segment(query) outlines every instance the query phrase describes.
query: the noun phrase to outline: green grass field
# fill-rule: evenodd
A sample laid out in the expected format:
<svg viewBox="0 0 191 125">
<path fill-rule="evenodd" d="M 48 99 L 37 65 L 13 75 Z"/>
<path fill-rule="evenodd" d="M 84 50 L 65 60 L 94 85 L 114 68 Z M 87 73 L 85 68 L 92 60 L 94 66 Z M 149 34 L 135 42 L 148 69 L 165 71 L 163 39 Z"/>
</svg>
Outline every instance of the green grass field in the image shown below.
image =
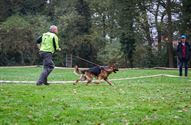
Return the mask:
<svg viewBox="0 0 191 125">
<path fill-rule="evenodd" d="M 49 86 L 37 86 L 34 84 L 16 84 L 12 83 L 6 84 L 0 84 L 0 124 L 3 125 L 128 125 L 191 125 L 191 77 L 185 78 L 173 78 L 162 76 L 161 77 L 147 78 L 130 80 L 120 81 L 113 81 L 114 86 L 110 86 L 104 82 L 98 85 L 94 84 L 86 85 L 82 83 L 77 85 L 67 84 L 52 84 Z M 36 81 L 42 69 L 38 67 L 36 68 L 0 68 L 0 80 L 17 80 Z M 146 70 L 123 70 L 111 75 L 109 78 L 120 78 L 145 76 L 157 74 L 165 74 L 178 75 L 178 70 Z M 74 80 L 78 77 L 74 75 L 72 70 L 66 69 L 55 69 L 52 73 L 49 78 L 50 81 L 59 81 Z"/>
</svg>

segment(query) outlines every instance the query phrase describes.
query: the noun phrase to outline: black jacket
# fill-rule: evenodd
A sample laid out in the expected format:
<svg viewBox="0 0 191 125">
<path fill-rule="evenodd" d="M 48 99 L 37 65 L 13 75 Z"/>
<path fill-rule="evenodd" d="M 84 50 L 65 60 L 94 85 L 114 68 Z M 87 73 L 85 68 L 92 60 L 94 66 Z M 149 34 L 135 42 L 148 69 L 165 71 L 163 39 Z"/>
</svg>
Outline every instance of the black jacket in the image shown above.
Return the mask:
<svg viewBox="0 0 191 125">
<path fill-rule="evenodd" d="M 191 52 L 190 44 L 187 42 L 185 42 L 186 48 L 186 57 L 185 58 L 187 62 L 190 58 Z M 177 55 L 179 60 L 181 61 L 182 59 L 182 44 L 180 41 L 177 47 Z"/>
</svg>

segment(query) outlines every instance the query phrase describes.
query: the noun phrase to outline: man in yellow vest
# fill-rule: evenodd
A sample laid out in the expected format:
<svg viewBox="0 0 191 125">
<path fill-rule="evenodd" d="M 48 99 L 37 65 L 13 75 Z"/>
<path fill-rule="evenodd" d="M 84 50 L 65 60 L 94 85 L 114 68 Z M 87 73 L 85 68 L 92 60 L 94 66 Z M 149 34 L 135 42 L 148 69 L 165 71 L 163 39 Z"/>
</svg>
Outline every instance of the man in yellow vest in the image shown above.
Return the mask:
<svg viewBox="0 0 191 125">
<path fill-rule="evenodd" d="M 58 38 L 56 34 L 58 34 L 58 30 L 57 26 L 53 25 L 51 26 L 50 27 L 50 31 L 46 33 L 45 33 L 37 39 L 37 47 L 39 48 L 40 52 L 40 56 L 43 60 L 43 70 L 36 84 L 37 85 L 49 85 L 49 83 L 47 81 L 48 76 L 54 68 L 54 63 L 52 59 L 52 56 L 55 51 L 61 51 L 60 47 L 59 49 Z"/>
</svg>

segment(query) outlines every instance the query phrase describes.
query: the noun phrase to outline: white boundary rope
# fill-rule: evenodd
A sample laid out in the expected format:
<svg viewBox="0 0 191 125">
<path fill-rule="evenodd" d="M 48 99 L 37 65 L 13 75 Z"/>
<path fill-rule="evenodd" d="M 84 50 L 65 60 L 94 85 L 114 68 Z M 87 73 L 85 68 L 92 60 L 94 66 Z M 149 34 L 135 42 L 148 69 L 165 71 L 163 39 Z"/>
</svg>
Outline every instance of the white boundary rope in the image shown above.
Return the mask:
<svg viewBox="0 0 191 125">
<path fill-rule="evenodd" d="M 113 81 L 121 81 L 130 80 L 139 79 L 148 78 L 161 77 L 161 76 L 174 78 L 178 78 L 179 76 L 167 74 L 155 74 L 157 75 L 142 76 L 137 77 L 133 77 L 127 78 L 129 77 L 125 78 L 111 79 L 108 80 Z M 0 83 L 15 83 L 20 84 L 18 83 L 22 84 L 20 83 L 25 84 L 31 83 L 32 84 L 36 83 L 36 81 L 16 81 L 12 80 L 14 81 L 8 80 L 0 80 Z M 75 83 L 75 81 L 49 81 L 49 83 L 60 84 L 71 83 Z M 94 80 L 93 82 L 97 81 L 98 80 Z M 85 82 L 84 80 L 83 82 Z"/>
</svg>

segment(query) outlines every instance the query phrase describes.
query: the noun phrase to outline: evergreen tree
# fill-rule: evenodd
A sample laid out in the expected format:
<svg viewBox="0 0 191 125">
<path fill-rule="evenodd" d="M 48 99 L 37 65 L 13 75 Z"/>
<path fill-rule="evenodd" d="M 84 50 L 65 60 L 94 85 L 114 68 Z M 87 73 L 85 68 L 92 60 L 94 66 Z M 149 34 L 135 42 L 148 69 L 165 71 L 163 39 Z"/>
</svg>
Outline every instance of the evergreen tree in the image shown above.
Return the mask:
<svg viewBox="0 0 191 125">
<path fill-rule="evenodd" d="M 116 5 L 118 12 L 118 21 L 120 28 L 120 32 L 118 32 L 122 35 L 120 35 L 121 49 L 123 51 L 125 59 L 127 63 L 126 65 L 129 67 L 133 67 L 133 53 L 135 49 L 135 43 L 134 26 L 133 28 L 134 20 L 136 15 L 135 10 L 136 2 L 132 0 L 116 0 L 117 6 Z M 129 61 L 129 65 L 128 63 Z"/>
<path fill-rule="evenodd" d="M 191 24 L 191 1 L 189 0 L 182 0 L 183 5 L 182 8 L 182 20 L 183 24 L 181 30 L 182 28 L 181 32 L 184 33 L 188 33 L 186 34 L 191 35 L 191 28 L 190 30 Z"/>
<path fill-rule="evenodd" d="M 7 17 L 11 15 L 11 5 L 10 7 L 11 2 L 6 0 L 1 0 L 0 3 L 0 22 L 5 20 Z"/>
</svg>

